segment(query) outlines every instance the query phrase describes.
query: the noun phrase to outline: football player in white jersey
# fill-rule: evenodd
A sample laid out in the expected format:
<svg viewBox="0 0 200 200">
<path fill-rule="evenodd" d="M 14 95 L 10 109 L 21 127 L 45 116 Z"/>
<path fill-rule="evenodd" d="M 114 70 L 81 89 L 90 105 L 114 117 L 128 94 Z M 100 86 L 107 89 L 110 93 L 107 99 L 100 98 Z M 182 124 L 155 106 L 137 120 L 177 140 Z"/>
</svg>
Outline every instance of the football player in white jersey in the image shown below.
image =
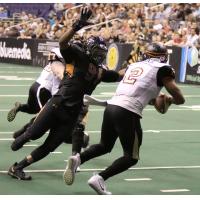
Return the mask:
<svg viewBox="0 0 200 200">
<path fill-rule="evenodd" d="M 63 75 L 64 68 L 64 64 L 62 60 L 62 56 L 60 55 L 59 48 L 55 48 L 50 52 L 49 57 L 49 62 L 44 68 L 37 79 L 31 86 L 29 90 L 29 94 L 28 99 L 26 104 L 22 104 L 18 102 L 15 103 L 15 107 L 9 111 L 8 115 L 7 116 L 7 120 L 10 122 L 14 120 L 18 112 L 24 112 L 30 114 L 35 114 L 39 112 L 40 110 L 51 97 L 54 94 L 58 91 L 58 87 L 60 83 L 60 81 L 62 77 L 59 77 L 57 71 L 56 72 L 52 71 L 55 70 L 55 66 L 58 65 L 60 70 L 61 69 L 63 70 L 59 73 Z M 54 64 L 56 61 L 56 65 Z"/>
<path fill-rule="evenodd" d="M 59 85 L 63 75 L 64 68 L 65 66 L 64 61 L 60 53 L 59 48 L 53 48 L 49 53 L 48 60 L 49 62 L 44 68 L 37 79 L 36 80 L 31 86 L 29 90 L 29 94 L 28 99 L 26 104 L 22 104 L 18 102 L 16 102 L 14 108 L 13 108 L 8 112 L 7 119 L 10 122 L 14 120 L 18 112 L 22 112 L 30 114 L 37 114 L 46 103 L 58 90 Z M 25 125 L 19 130 L 14 133 L 13 136 L 15 138 L 22 134 L 33 122 L 35 118 L 34 118 L 30 120 L 30 122 Z"/>
<path fill-rule="evenodd" d="M 37 79 L 32 85 L 29 90 L 29 95 L 28 100 L 26 104 L 22 104 L 18 102 L 15 103 L 15 107 L 9 111 L 7 118 L 9 122 L 13 121 L 15 118 L 17 113 L 21 111 L 30 114 L 37 114 L 51 97 L 56 94 L 59 88 L 60 83 L 63 77 L 65 66 L 65 62 L 60 52 L 60 48 L 53 48 L 49 53 L 48 59 L 49 63 L 45 66 L 40 75 Z M 89 143 L 89 136 L 85 130 L 85 126 L 87 121 L 88 106 L 83 106 L 83 107 L 79 116 L 76 128 L 75 127 L 74 134 L 76 135 L 75 140 L 83 140 L 82 146 L 78 147 L 78 149 L 87 147 Z M 18 131 L 14 132 L 13 136 L 15 139 L 22 134 L 31 126 L 35 119 L 35 117 L 30 120 L 30 122 L 25 125 L 20 129 Z M 72 138 L 66 138 L 65 142 L 71 144 L 72 142 Z M 76 151 L 73 149 L 77 149 L 75 141 L 71 151 Z"/>
<path fill-rule="evenodd" d="M 91 146 L 85 151 L 69 158 L 68 165 L 64 173 L 64 179 L 67 185 L 71 185 L 74 180 L 77 167 L 87 161 L 98 156 L 111 152 L 111 151 L 118 137 L 123 149 L 123 156 L 114 161 L 110 166 L 98 174 L 94 175 L 89 179 L 88 184 L 99 194 L 113 194 L 106 189 L 105 182 L 107 179 L 126 170 L 137 163 L 139 158 L 139 149 L 142 142 L 142 131 L 140 123 L 140 119 L 142 118 L 142 111 L 149 102 L 156 98 L 163 86 L 164 86 L 171 96 L 168 99 L 169 102 L 175 104 L 183 104 L 185 100 L 180 90 L 176 84 L 174 71 L 170 65 L 166 64 L 168 56 L 166 47 L 159 44 L 153 43 L 147 47 L 144 55 L 144 61 L 134 63 L 128 66 L 123 79 L 119 84 L 113 97 L 107 101 L 107 105 L 104 114 L 102 126 L 100 143 Z"/>
</svg>

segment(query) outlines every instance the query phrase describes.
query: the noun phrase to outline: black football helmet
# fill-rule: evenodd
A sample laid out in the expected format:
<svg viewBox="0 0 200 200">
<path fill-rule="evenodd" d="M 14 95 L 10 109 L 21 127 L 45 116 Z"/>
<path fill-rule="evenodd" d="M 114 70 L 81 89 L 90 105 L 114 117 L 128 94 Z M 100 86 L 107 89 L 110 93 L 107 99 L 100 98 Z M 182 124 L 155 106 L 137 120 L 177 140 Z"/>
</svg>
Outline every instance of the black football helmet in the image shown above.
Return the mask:
<svg viewBox="0 0 200 200">
<path fill-rule="evenodd" d="M 146 59 L 153 58 L 157 58 L 161 61 L 160 62 L 164 63 L 167 62 L 168 58 L 168 54 L 167 49 L 165 46 L 158 43 L 151 43 L 153 44 L 149 44 L 146 48 L 143 55 L 144 60 Z"/>
<path fill-rule="evenodd" d="M 103 38 L 101 37 L 95 36 L 91 36 L 91 38 L 90 36 L 86 42 L 87 51 L 90 58 L 91 62 L 98 66 L 102 64 L 102 63 L 106 57 L 108 49 L 107 50 L 106 44 Z"/>
</svg>

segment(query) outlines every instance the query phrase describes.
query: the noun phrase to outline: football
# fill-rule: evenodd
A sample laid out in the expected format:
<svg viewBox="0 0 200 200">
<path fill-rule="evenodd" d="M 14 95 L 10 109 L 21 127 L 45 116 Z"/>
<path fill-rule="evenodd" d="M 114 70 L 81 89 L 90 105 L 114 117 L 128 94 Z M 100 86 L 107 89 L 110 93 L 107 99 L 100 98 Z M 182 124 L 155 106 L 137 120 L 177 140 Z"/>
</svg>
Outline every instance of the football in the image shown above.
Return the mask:
<svg viewBox="0 0 200 200">
<path fill-rule="evenodd" d="M 155 98 L 155 102 L 154 106 L 157 111 L 162 114 L 165 114 L 168 110 L 168 109 L 171 104 L 170 97 L 168 95 L 161 93 L 163 94 L 158 95 L 156 99 Z"/>
</svg>

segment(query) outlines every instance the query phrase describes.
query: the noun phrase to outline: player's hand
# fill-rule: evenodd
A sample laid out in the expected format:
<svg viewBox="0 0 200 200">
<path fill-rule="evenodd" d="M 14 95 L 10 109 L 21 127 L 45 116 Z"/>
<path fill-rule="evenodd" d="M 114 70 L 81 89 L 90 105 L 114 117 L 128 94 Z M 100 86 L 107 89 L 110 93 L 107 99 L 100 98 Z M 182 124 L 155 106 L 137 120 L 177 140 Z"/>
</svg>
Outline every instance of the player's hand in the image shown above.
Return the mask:
<svg viewBox="0 0 200 200">
<path fill-rule="evenodd" d="M 93 24 L 90 22 L 88 22 L 88 20 L 91 16 L 92 15 L 92 11 L 91 9 L 87 7 L 83 7 L 81 10 L 81 14 L 80 17 L 72 26 L 75 31 L 77 31 L 86 26 L 91 25 Z"/>
<path fill-rule="evenodd" d="M 87 22 L 87 21 L 90 17 L 92 14 L 91 8 L 90 10 L 88 7 L 83 7 L 81 10 L 80 20 L 83 24 L 83 22 Z"/>
</svg>

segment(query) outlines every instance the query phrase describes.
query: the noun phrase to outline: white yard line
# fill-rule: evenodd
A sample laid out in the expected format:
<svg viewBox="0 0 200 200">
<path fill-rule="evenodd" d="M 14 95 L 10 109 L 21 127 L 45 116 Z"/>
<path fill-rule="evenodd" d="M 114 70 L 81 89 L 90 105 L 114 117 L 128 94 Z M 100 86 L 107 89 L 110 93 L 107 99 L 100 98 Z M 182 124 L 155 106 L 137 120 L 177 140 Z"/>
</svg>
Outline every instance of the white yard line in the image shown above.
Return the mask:
<svg viewBox="0 0 200 200">
<path fill-rule="evenodd" d="M 158 166 L 154 167 L 141 167 L 129 168 L 129 170 L 163 170 L 167 169 L 165 170 L 172 169 L 200 169 L 200 166 Z M 46 173 L 59 172 L 63 172 L 66 170 L 64 169 L 44 169 L 42 170 L 25 170 L 25 172 L 40 173 Z M 80 171 L 83 172 L 92 172 L 101 171 L 105 169 L 106 168 L 93 168 L 87 169 L 89 168 L 82 169 L 81 167 Z M 0 170 L 0 173 L 6 173 L 8 172 L 4 170 Z"/>
<path fill-rule="evenodd" d="M 37 144 L 27 144 L 23 145 L 23 147 L 37 147 L 39 145 Z"/>
<path fill-rule="evenodd" d="M 0 138 L 0 141 L 13 141 L 15 139 L 11 138 Z"/>
<path fill-rule="evenodd" d="M 26 85 L 21 84 L 11 85 L 12 84 L 8 85 L 9 84 L 5 85 L 7 84 L 1 84 L 0 87 L 23 87 L 32 86 L 30 84 Z"/>
<path fill-rule="evenodd" d="M 0 132 L 0 134 L 11 134 L 15 132 L 13 131 L 14 132 L 9 131 L 2 131 L 4 132 Z"/>
<path fill-rule="evenodd" d="M 167 190 L 160 190 L 161 192 L 166 193 L 172 193 L 175 192 L 173 193 L 178 192 L 188 192 L 191 190 L 187 189 L 169 189 Z"/>
<path fill-rule="evenodd" d="M 13 98 L 20 97 L 28 97 L 28 95 L 0 95 L 0 97 L 15 97 Z"/>
<path fill-rule="evenodd" d="M 53 152 L 49 152 L 52 154 L 62 154 L 64 152 L 55 151 Z"/>
<path fill-rule="evenodd" d="M 150 178 L 134 178 L 130 179 L 123 179 L 126 181 L 149 181 L 153 179 Z"/>
</svg>

